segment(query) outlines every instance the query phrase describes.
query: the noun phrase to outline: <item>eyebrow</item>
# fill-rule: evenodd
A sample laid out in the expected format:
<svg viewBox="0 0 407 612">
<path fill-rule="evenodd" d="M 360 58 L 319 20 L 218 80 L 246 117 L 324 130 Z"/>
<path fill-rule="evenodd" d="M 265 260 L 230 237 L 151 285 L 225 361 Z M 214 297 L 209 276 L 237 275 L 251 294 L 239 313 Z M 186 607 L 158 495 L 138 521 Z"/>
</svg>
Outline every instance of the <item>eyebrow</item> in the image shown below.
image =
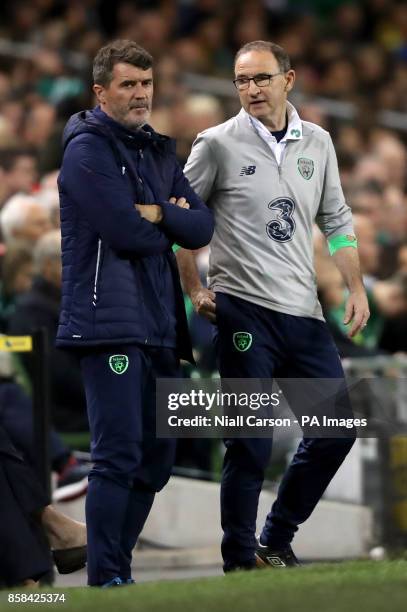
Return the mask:
<svg viewBox="0 0 407 612">
<path fill-rule="evenodd" d="M 144 83 L 145 82 L 152 82 L 154 78 L 150 77 L 145 77 L 147 78 L 139 79 L 125 79 L 120 82 L 120 85 L 135 84 L 138 82 Z"/>
<path fill-rule="evenodd" d="M 260 76 L 268 76 L 274 73 L 268 72 L 263 72 L 265 71 L 256 73 L 251 77 L 248 76 L 250 75 L 242 74 L 238 74 L 237 73 L 236 78 L 252 78 Z"/>
</svg>

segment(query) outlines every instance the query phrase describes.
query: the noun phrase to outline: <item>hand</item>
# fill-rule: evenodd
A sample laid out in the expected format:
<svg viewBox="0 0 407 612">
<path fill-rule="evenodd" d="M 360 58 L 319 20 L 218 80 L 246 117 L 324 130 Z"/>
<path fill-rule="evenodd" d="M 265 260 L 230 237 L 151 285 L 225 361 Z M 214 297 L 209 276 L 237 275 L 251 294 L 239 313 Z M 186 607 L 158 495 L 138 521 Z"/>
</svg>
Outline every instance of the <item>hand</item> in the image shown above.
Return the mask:
<svg viewBox="0 0 407 612">
<path fill-rule="evenodd" d="M 352 321 L 352 325 L 348 335 L 351 339 L 360 331 L 364 329 L 370 316 L 369 308 L 365 289 L 350 293 L 346 305 L 344 324 L 347 325 Z"/>
<path fill-rule="evenodd" d="M 196 312 L 206 318 L 213 323 L 216 322 L 216 294 L 212 291 L 203 287 L 201 287 L 191 293 L 190 297 Z"/>
<path fill-rule="evenodd" d="M 161 206 L 154 204 L 135 204 L 134 206 L 137 210 L 142 218 L 154 224 L 157 224 L 161 222 L 163 217 Z"/>
<path fill-rule="evenodd" d="M 171 197 L 169 200 L 170 203 L 174 204 L 179 207 L 188 209 L 190 208 L 190 204 L 186 201 L 186 198 L 182 197 L 177 199 L 176 197 Z"/>
</svg>

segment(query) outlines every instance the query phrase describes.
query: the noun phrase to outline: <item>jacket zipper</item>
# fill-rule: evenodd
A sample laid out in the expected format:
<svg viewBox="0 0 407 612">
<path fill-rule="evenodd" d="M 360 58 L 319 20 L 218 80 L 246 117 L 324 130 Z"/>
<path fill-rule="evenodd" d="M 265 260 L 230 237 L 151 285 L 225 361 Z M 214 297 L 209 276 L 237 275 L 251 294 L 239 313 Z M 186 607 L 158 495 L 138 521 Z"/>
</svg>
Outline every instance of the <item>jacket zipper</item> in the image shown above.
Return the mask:
<svg viewBox="0 0 407 612">
<path fill-rule="evenodd" d="M 94 282 L 94 287 L 93 302 L 92 302 L 94 307 L 96 307 L 97 297 L 97 287 L 100 268 L 101 250 L 102 246 L 102 242 L 100 238 L 98 240 L 98 248 L 97 255 L 96 268 Z"/>
<path fill-rule="evenodd" d="M 282 179 L 282 169 L 281 165 L 283 160 L 284 152 L 285 154 L 285 148 L 280 159 L 280 163 L 278 162 L 277 157 L 277 156 L 274 150 L 273 151 L 265 141 L 264 144 L 267 148 L 267 151 L 271 156 L 277 168 L 279 183 L 281 183 Z"/>
</svg>

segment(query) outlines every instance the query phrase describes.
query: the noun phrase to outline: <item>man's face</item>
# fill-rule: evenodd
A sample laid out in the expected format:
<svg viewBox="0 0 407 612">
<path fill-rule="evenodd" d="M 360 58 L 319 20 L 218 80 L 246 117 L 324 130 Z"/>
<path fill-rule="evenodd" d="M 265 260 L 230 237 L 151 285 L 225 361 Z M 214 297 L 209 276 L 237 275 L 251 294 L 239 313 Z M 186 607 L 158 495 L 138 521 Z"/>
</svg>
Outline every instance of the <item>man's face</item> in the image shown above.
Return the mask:
<svg viewBox="0 0 407 612">
<path fill-rule="evenodd" d="M 95 84 L 94 90 L 103 111 L 119 123 L 130 129 L 137 129 L 147 122 L 151 112 L 153 92 L 153 84 L 152 69 L 143 70 L 128 63 L 118 63 L 114 65 L 112 73 L 112 80 L 106 87 Z"/>
<path fill-rule="evenodd" d="M 273 119 L 284 111 L 288 92 L 291 90 L 294 82 L 295 74 L 293 70 L 280 74 L 280 69 L 277 60 L 271 52 L 260 50 L 254 50 L 243 54 L 237 59 L 235 67 L 235 78 L 254 77 L 257 75 L 265 75 L 276 74 L 278 75 L 271 79 L 269 85 L 261 87 L 257 86 L 253 80 L 251 80 L 248 88 L 242 91 L 238 91 L 240 100 L 243 107 L 249 114 L 263 122 L 266 126 L 273 125 Z"/>
<path fill-rule="evenodd" d="M 38 177 L 36 162 L 35 158 L 27 155 L 22 155 L 17 157 L 13 166 L 7 174 L 6 178 L 11 192 L 17 192 L 30 193 Z"/>
</svg>

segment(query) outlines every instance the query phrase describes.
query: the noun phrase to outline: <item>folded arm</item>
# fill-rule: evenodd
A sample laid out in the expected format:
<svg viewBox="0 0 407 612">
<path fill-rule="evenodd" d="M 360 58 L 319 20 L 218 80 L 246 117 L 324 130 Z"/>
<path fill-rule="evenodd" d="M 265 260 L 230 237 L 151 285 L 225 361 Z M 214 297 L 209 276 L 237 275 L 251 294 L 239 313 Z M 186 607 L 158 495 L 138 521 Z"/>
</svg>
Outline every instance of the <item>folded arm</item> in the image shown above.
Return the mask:
<svg viewBox="0 0 407 612">
<path fill-rule="evenodd" d="M 68 195 L 77 206 L 84 218 L 100 237 L 114 249 L 132 252 L 136 255 L 143 256 L 157 254 L 168 250 L 173 243 L 160 226 L 145 221 L 135 207 L 131 193 L 110 150 L 108 143 L 102 138 L 86 135 L 86 137 L 74 139 L 66 149 L 59 181 L 60 191 Z"/>
</svg>

